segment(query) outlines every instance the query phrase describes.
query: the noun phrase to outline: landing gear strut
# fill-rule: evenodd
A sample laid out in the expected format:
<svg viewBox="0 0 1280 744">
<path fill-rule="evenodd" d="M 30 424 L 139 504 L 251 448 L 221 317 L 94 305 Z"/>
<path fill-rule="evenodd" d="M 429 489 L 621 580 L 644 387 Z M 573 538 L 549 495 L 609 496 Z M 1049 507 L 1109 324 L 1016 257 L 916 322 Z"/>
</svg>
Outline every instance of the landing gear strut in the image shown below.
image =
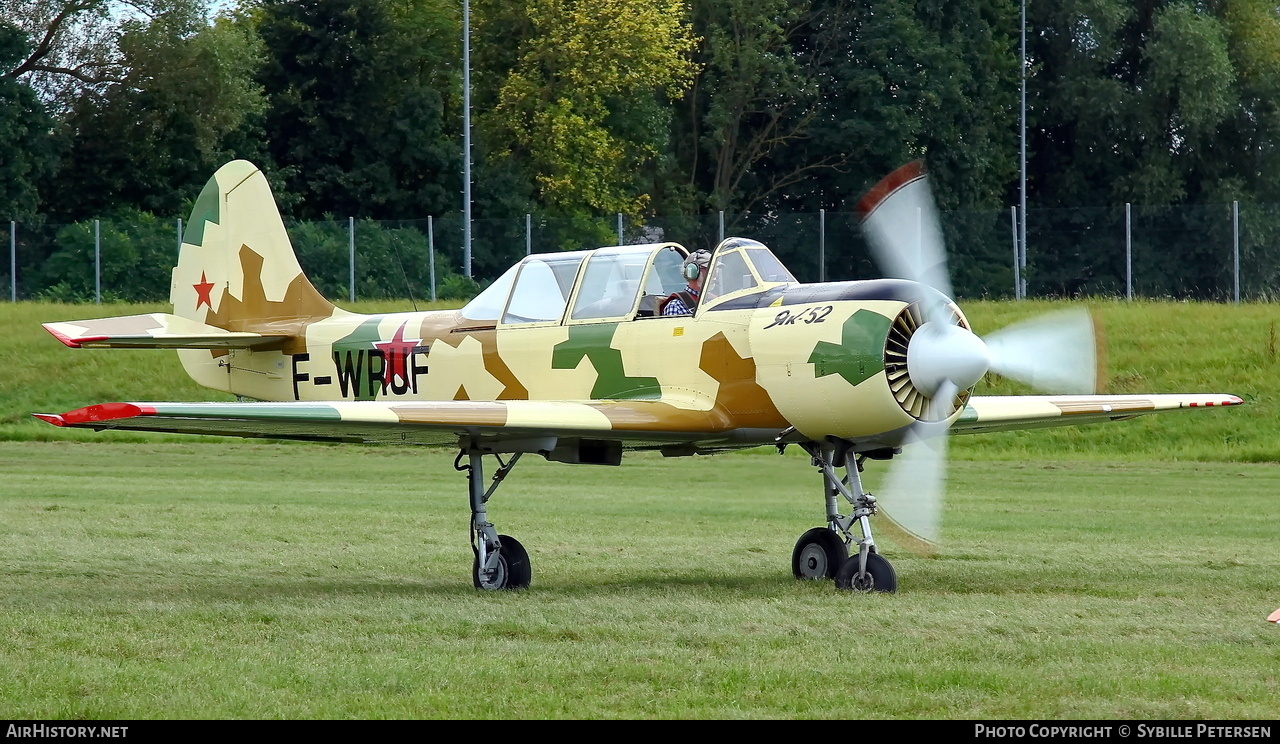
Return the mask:
<svg viewBox="0 0 1280 744">
<path fill-rule="evenodd" d="M 520 453 L 515 453 L 505 463 L 495 454 L 499 466 L 492 478 L 492 483 L 486 491 L 483 480 L 483 454 L 473 449 L 462 449 L 453 463 L 456 470 L 467 472 L 471 508 L 471 539 L 474 556 L 473 567 L 473 582 L 476 589 L 490 590 L 527 588 L 531 582 L 531 567 L 527 550 L 515 539 L 506 535 L 499 535 L 494 525 L 487 518 L 486 503 L 520 458 Z M 462 466 L 461 459 L 468 456 L 468 464 Z"/>
<path fill-rule="evenodd" d="M 895 592 L 897 583 L 896 575 L 890 563 L 878 553 L 872 534 L 869 517 L 878 512 L 876 498 L 863 490 L 860 474 L 863 458 L 854 453 L 849 442 L 837 440 L 821 443 L 807 443 L 802 445 L 810 455 L 814 465 L 823 475 L 828 527 L 808 530 L 797 542 L 792 556 L 793 573 L 797 578 L 808 579 L 834 578 L 836 588 L 860 591 Z M 855 508 L 850 515 L 840 515 L 837 496 L 842 496 Z M 845 468 L 845 476 L 841 479 L 835 470 L 839 465 Z M 855 524 L 859 527 L 860 536 L 856 538 L 852 531 Z"/>
</svg>

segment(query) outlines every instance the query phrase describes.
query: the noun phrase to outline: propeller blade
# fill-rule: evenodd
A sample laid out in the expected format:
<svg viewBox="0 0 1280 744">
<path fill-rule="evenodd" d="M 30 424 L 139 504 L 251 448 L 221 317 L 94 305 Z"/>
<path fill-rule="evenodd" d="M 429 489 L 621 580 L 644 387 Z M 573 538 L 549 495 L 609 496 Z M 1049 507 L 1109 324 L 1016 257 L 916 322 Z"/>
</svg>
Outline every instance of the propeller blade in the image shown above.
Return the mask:
<svg viewBox="0 0 1280 744">
<path fill-rule="evenodd" d="M 1094 323 L 1091 315 L 1084 307 L 1044 315 L 1009 326 L 983 338 L 990 358 L 990 370 L 1019 381 L 1044 392 L 1058 393 L 1091 394 L 1098 390 L 1099 358 Z"/>
<path fill-rule="evenodd" d="M 937 212 L 922 161 L 914 161 L 895 170 L 868 191 L 855 207 L 861 216 L 862 229 L 879 267 L 887 276 L 915 281 L 937 289 L 950 299 L 952 295 L 947 268 L 944 242 Z M 935 320 L 936 310 L 930 307 L 929 317 Z"/>
<path fill-rule="evenodd" d="M 941 426 L 920 425 L 913 429 L 912 436 L 915 441 L 904 446 L 902 452 L 894 457 L 884 484 L 878 491 L 879 513 L 886 520 L 879 525 L 898 545 L 925 558 L 937 554 L 946 472 L 947 448 L 947 429 Z M 943 381 L 930 404 L 930 419 L 938 420 L 946 417 L 958 388 L 949 381 Z"/>
</svg>

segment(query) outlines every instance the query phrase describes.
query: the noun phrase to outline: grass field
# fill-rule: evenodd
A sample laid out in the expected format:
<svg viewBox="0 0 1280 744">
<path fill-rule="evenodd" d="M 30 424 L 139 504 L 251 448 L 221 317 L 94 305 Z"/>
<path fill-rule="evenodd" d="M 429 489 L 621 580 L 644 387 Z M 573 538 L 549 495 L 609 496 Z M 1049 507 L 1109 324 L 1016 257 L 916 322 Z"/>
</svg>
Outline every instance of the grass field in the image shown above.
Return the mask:
<svg viewBox="0 0 1280 744">
<path fill-rule="evenodd" d="M 1235 392 L 1251 403 L 1240 409 L 1160 416 L 1093 428 L 956 438 L 940 557 L 919 559 L 882 540 L 901 580 L 897 595 L 857 595 L 790 578 L 790 553 L 796 537 L 822 520 L 820 478 L 794 449 L 673 460 L 628 454 L 621 469 L 566 466 L 526 457 L 489 505 L 499 529 L 520 539 L 532 555 L 534 587 L 521 593 L 478 593 L 471 587 L 465 483 L 448 452 L 70 433 L 26 421 L 30 410 L 60 411 L 95 401 L 214 398 L 185 381 L 170 353 L 70 351 L 44 336 L 38 321 L 139 311 L 135 308 L 0 306 L 5 331 L 0 383 L 1 570 L 0 705 L 9 718 L 878 718 L 1273 719 L 1280 715 L 1280 629 L 1264 620 L 1280 603 L 1276 542 L 1280 529 L 1280 438 L 1276 430 L 1275 308 L 1171 303 L 1099 303 L 1110 341 L 1110 392 Z M 965 309 L 980 332 L 1049 305 L 979 303 Z M 866 482 L 873 491 L 884 464 L 870 463 Z M 999 380 L 984 392 L 1018 392 Z"/>
</svg>

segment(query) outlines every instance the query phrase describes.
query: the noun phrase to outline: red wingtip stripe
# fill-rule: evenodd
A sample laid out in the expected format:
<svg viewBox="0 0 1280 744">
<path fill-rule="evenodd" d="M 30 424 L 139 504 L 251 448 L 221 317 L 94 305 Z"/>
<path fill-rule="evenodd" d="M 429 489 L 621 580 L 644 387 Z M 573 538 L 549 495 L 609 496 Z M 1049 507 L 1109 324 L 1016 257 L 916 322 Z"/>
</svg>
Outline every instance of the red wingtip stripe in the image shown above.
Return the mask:
<svg viewBox="0 0 1280 744">
<path fill-rule="evenodd" d="M 1242 399 L 1236 396 L 1227 396 L 1225 400 L 1217 401 L 1193 402 L 1187 403 L 1188 407 L 1213 407 L 1215 406 L 1222 407 L 1239 405 L 1243 403 Z"/>
<path fill-rule="evenodd" d="M 153 407 L 127 403 L 106 403 L 87 407 L 67 412 L 60 417 L 64 423 L 59 425 L 81 425 L 145 415 L 152 415 L 156 412 Z"/>
<path fill-rule="evenodd" d="M 96 336 L 74 337 L 69 336 L 56 330 L 49 324 L 42 324 L 44 328 L 65 345 L 71 348 L 81 348 L 84 343 L 93 343 L 108 340 L 110 336 Z"/>
<path fill-rule="evenodd" d="M 916 160 L 900 167 L 884 178 L 869 190 L 858 202 L 854 208 L 863 220 L 882 202 L 890 195 L 905 185 L 925 175 L 924 164 L 922 160 Z"/>
</svg>

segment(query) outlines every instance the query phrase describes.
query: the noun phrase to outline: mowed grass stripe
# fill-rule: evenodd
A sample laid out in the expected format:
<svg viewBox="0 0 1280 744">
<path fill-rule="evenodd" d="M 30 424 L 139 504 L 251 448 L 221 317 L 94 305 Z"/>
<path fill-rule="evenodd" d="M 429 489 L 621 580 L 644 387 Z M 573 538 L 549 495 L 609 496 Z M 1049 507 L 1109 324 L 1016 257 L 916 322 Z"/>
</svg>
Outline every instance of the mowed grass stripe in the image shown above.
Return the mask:
<svg viewBox="0 0 1280 744">
<path fill-rule="evenodd" d="M 452 453 L 413 449 L 250 444 L 0 443 L 4 631 L 0 635 L 0 703 L 12 718 L 1140 718 L 1276 718 L 1280 630 L 1264 620 L 1280 603 L 1280 575 L 1274 562 L 1280 468 L 1274 465 L 1140 461 L 957 462 L 952 472 L 941 557 L 918 559 L 883 541 L 902 583 L 899 595 L 854 595 L 790 578 L 793 540 L 822 519 L 821 481 L 803 456 L 732 455 L 677 460 L 629 455 L 620 470 L 523 461 L 489 504 L 500 531 L 519 537 L 533 556 L 534 587 L 519 593 L 480 593 L 471 588 L 465 477 L 452 469 Z M 867 484 L 874 489 L 885 464 L 868 463 Z"/>
</svg>

